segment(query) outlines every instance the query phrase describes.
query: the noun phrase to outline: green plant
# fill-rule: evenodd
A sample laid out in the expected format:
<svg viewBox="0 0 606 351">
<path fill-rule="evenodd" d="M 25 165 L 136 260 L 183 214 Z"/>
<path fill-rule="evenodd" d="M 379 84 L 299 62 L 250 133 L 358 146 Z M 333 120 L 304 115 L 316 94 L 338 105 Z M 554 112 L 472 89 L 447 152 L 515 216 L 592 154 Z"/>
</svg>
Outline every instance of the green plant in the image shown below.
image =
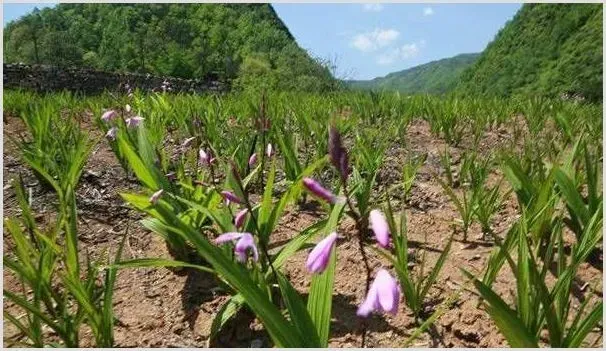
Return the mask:
<svg viewBox="0 0 606 351">
<path fill-rule="evenodd" d="M 477 209 L 477 198 L 478 194 L 466 187 L 461 190 L 461 197 L 457 196 L 453 188 L 436 176 L 435 178 L 444 190 L 445 192 L 454 204 L 460 216 L 460 220 L 463 233 L 463 241 L 467 241 L 467 236 L 469 228 L 473 221 L 474 215 Z"/>
<path fill-rule="evenodd" d="M 77 229 L 76 207 L 73 198 L 73 190 L 57 187 L 60 200 L 59 216 L 56 223 L 51 224 L 45 229 L 38 228 L 26 199 L 24 189 L 20 181 L 14 181 L 16 194 L 23 217 L 21 223 L 15 218 L 7 219 L 4 224 L 14 244 L 15 254 L 5 254 L 3 258 L 4 265 L 15 274 L 23 288 L 22 292 L 3 290 L 4 297 L 26 312 L 21 316 L 16 316 L 7 310 L 3 311 L 5 318 L 17 328 L 28 340 L 23 346 L 44 347 L 48 345 L 68 347 L 78 347 L 80 343 L 80 331 L 83 324 L 87 325 L 93 333 L 95 346 L 110 347 L 114 344 L 113 333 L 114 320 L 113 309 L 113 290 L 116 277 L 116 269 L 101 271 L 99 265 L 92 262 L 86 256 L 86 269 L 83 273 L 80 266 L 76 237 Z M 43 330 L 48 327 L 57 335 L 60 341 L 56 342 Z M 113 262 L 119 262 L 124 241 L 118 249 Z M 41 170 L 43 176 L 49 175 Z M 48 180 L 55 186 L 54 180 Z"/>
<path fill-rule="evenodd" d="M 507 234 L 514 236 L 513 240 L 517 242 L 517 260 L 512 259 L 508 248 L 501 246 L 500 251 L 507 261 L 516 278 L 516 302 L 514 308 L 510 307 L 493 289 L 463 269 L 464 274 L 472 279 L 477 290 L 485 302 L 487 310 L 508 342 L 513 347 L 538 347 L 540 334 L 544 327 L 548 332 L 548 344 L 552 347 L 580 347 L 588 333 L 598 324 L 602 317 L 603 303 L 599 301 L 588 314 L 583 314 L 591 299 L 586 299 L 577 310 L 571 310 L 572 288 L 573 280 L 578 269 L 602 237 L 602 221 L 601 212 L 593 216 L 581 239 L 573 248 L 569 263 L 565 256 L 561 226 L 556 226 L 551 234 L 551 241 L 542 265 L 533 249 L 532 242 L 526 235 L 528 229 L 536 218 L 530 218 L 524 212 L 516 231 L 511 231 Z M 545 279 L 552 262 L 552 257 L 557 257 L 553 261 L 557 262 L 556 276 L 557 280 L 550 289 Z M 571 323 L 569 323 L 570 312 L 576 312 Z M 553 252 L 557 244 L 557 253 Z"/>
<path fill-rule="evenodd" d="M 425 309 L 427 295 L 437 279 L 441 270 L 446 262 L 452 244 L 453 236 L 452 234 L 438 258 L 434 266 L 425 275 L 425 252 L 423 252 L 419 269 L 415 275 L 409 267 L 410 261 L 407 232 L 406 215 L 404 210 L 401 211 L 399 221 L 395 220 L 389 201 L 387 201 L 386 210 L 386 216 L 389 229 L 393 239 L 393 253 L 387 250 L 379 248 L 374 248 L 378 253 L 390 261 L 394 266 L 397 273 L 407 306 L 412 310 L 417 323 L 422 319 L 427 317 Z"/>
<path fill-rule="evenodd" d="M 405 201 L 409 198 L 410 192 L 411 192 L 414 181 L 419 170 L 423 165 L 427 157 L 427 154 L 420 155 L 421 156 L 407 160 L 402 168 L 402 182 L 401 184 L 403 192 L 403 197 Z"/>
<path fill-rule="evenodd" d="M 451 187 L 455 187 L 455 183 L 452 171 L 452 165 L 450 156 L 450 152 L 448 147 L 446 147 L 443 152 L 439 152 L 439 159 L 445 175 L 446 177 L 446 184 Z"/>
<path fill-rule="evenodd" d="M 495 213 L 496 214 L 503 204 L 509 193 L 501 194 L 501 188 L 502 178 L 497 184 L 491 187 L 485 187 L 484 183 L 483 185 L 474 189 L 475 194 L 473 196 L 476 200 L 474 213 L 480 225 L 485 239 L 487 235 L 492 235 L 493 233 L 491 226 L 491 220 Z"/>
<path fill-rule="evenodd" d="M 589 152 L 586 145 L 583 144 L 582 149 L 583 155 L 584 177 L 575 173 L 572 167 L 560 168 L 556 169 L 554 175 L 555 180 L 562 198 L 566 204 L 569 216 L 565 221 L 568 227 L 575 233 L 578 241 L 582 240 L 581 236 L 585 228 L 596 213 L 602 206 L 603 199 L 598 180 L 598 163 L 594 161 L 598 158 Z M 587 195 L 583 196 L 582 185 L 586 184 Z M 574 183 L 581 183 L 578 185 Z"/>
</svg>

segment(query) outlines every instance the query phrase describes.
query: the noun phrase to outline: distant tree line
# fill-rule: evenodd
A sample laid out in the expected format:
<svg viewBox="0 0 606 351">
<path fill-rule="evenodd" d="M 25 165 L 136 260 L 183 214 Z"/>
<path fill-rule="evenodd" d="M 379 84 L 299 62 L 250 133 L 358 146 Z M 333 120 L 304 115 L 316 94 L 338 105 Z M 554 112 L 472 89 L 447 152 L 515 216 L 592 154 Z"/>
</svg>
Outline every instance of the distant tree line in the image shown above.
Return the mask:
<svg viewBox="0 0 606 351">
<path fill-rule="evenodd" d="M 310 57 L 307 52 L 299 47 L 286 27 L 269 4 L 60 4 L 53 8 L 38 10 L 6 25 L 4 33 L 4 62 L 42 63 L 64 66 L 81 66 L 112 71 L 126 71 L 189 78 L 202 79 L 212 75 L 231 82 L 234 87 L 257 89 L 262 88 L 284 90 L 324 91 L 335 89 L 338 85 L 327 62 Z"/>
</svg>

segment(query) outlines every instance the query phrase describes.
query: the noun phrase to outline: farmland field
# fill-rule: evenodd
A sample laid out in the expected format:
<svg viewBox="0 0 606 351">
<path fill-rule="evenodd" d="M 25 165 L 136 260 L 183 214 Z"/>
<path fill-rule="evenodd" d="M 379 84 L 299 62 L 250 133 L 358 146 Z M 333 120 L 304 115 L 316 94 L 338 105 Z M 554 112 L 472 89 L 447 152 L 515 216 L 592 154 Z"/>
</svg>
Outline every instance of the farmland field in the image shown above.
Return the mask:
<svg viewBox="0 0 606 351">
<path fill-rule="evenodd" d="M 400 95 L 396 93 L 340 92 L 324 94 L 298 93 L 233 93 L 215 96 L 136 92 L 120 95 L 80 96 L 67 93 L 38 94 L 21 91 L 4 91 L 4 347 L 32 345 L 147 347 L 270 347 L 274 346 L 359 347 L 504 347 L 509 346 L 602 347 L 603 244 L 602 239 L 602 105 L 573 100 L 532 98 L 491 99 Z M 385 271 L 392 279 L 373 283 Z M 332 231 L 338 233 L 335 243 L 330 245 Z M 371 307 L 372 313 L 364 313 L 362 306 Z"/>
</svg>

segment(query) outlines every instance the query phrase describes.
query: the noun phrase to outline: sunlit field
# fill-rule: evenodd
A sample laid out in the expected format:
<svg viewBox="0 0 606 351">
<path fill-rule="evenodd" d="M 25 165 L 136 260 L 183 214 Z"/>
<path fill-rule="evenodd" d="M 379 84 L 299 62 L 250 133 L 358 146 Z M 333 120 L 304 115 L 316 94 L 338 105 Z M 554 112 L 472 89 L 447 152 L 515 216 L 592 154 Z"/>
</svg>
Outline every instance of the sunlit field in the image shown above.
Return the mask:
<svg viewBox="0 0 606 351">
<path fill-rule="evenodd" d="M 20 91 L 4 91 L 4 346 L 189 347 L 217 346 L 264 347 L 502 347 L 507 346 L 602 347 L 602 106 L 573 101 L 538 99 L 482 99 L 346 92 L 325 94 L 234 93 L 209 96 L 135 92 L 86 97 L 64 93 L 41 95 Z"/>
</svg>

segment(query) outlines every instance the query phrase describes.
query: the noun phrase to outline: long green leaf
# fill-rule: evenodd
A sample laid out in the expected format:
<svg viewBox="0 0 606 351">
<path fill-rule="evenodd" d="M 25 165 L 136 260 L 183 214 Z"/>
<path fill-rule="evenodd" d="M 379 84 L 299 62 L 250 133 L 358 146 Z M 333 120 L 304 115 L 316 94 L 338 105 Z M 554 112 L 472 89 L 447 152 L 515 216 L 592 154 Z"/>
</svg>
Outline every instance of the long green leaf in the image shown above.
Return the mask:
<svg viewBox="0 0 606 351">
<path fill-rule="evenodd" d="M 470 279 L 472 279 L 475 286 L 478 290 L 483 298 L 487 303 L 487 311 L 494 321 L 498 328 L 507 340 L 511 347 L 522 347 L 537 348 L 538 344 L 536 340 L 525 327 L 523 322 L 519 319 L 514 311 L 496 294 L 488 287 L 476 278 L 470 273 L 463 269 L 462 272 Z"/>
<path fill-rule="evenodd" d="M 221 329 L 241 308 L 245 303 L 243 296 L 238 294 L 231 296 L 228 301 L 224 303 L 215 316 L 212 322 L 209 339 L 212 340 L 218 333 Z"/>
<path fill-rule="evenodd" d="M 334 284 L 334 278 L 336 263 L 336 247 L 332 250 L 330 259 L 326 269 L 323 273 L 314 275 L 311 283 L 307 308 L 310 314 L 312 321 L 316 328 L 320 343 L 320 347 L 327 347 L 330 328 L 330 322 L 332 310 L 332 292 Z M 334 206 L 326 228 L 327 233 L 333 231 L 337 226 L 338 221 L 344 208 L 344 204 L 339 203 Z"/>
<path fill-rule="evenodd" d="M 300 295 L 287 279 L 284 276 L 281 272 L 277 272 L 279 286 L 283 297 L 289 312 L 291 322 L 299 332 L 303 339 L 306 347 L 322 347 L 318 337 L 316 329 L 308 311 Z"/>
</svg>

